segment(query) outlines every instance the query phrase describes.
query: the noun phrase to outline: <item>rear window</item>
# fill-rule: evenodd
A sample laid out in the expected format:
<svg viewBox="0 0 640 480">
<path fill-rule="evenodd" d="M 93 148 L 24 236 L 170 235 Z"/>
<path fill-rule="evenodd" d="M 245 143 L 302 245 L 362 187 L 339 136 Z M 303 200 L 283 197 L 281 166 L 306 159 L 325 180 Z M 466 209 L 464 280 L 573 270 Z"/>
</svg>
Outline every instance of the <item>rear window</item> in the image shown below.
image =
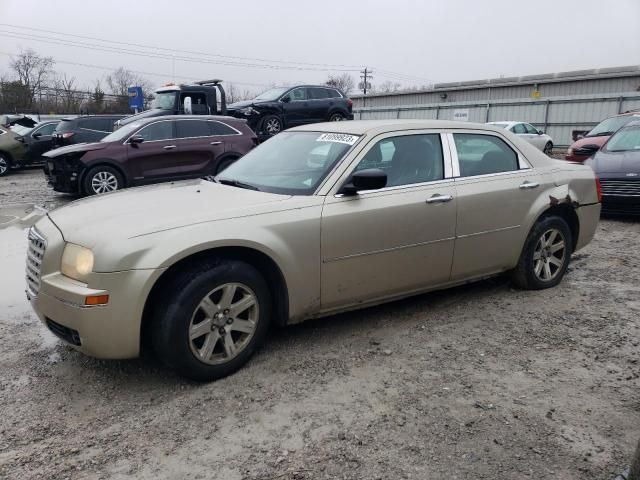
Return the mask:
<svg viewBox="0 0 640 480">
<path fill-rule="evenodd" d="M 77 125 L 77 121 L 74 119 L 63 119 L 58 124 L 55 129 L 56 132 L 66 132 L 74 129 Z"/>
<path fill-rule="evenodd" d="M 99 131 L 104 132 L 113 132 L 113 120 L 109 118 L 88 118 L 86 119 L 80 119 L 78 123 L 80 128 Z"/>
</svg>

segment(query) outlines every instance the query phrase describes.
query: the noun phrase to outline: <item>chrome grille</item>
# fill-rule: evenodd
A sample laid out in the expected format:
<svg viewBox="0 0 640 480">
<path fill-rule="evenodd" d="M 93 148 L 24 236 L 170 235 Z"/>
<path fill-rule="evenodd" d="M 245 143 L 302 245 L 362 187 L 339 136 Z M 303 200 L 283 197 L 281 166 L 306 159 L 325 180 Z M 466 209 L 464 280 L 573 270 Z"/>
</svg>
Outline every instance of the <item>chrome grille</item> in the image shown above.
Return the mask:
<svg viewBox="0 0 640 480">
<path fill-rule="evenodd" d="M 639 180 L 613 180 L 601 179 L 600 181 L 603 195 L 640 197 L 640 177 Z"/>
<path fill-rule="evenodd" d="M 29 230 L 28 237 L 28 245 L 26 263 L 26 277 L 28 293 L 32 296 L 36 296 L 40 289 L 41 266 L 46 247 L 46 242 L 44 238 L 36 232 L 35 228 L 33 227 Z"/>
</svg>

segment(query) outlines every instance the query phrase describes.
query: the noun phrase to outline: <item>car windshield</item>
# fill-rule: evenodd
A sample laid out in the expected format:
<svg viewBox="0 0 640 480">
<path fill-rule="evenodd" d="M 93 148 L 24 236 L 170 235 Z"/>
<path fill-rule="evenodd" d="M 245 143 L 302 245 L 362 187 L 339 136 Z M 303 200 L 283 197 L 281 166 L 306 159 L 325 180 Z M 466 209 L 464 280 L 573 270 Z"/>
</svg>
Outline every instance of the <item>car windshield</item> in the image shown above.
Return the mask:
<svg viewBox="0 0 640 480">
<path fill-rule="evenodd" d="M 142 125 L 140 122 L 134 122 L 123 126 L 106 136 L 101 139 L 100 142 L 110 142 L 119 141 L 123 140 L 129 136 Z"/>
<path fill-rule="evenodd" d="M 604 136 L 611 135 L 623 126 L 633 120 L 637 120 L 639 117 L 635 115 L 626 115 L 622 116 L 613 117 L 606 119 L 600 123 L 585 136 L 589 137 L 600 136 Z"/>
<path fill-rule="evenodd" d="M 170 91 L 168 92 L 156 92 L 155 97 L 152 103 L 152 108 L 166 110 L 175 110 L 176 106 L 176 97 L 177 99 L 176 91 Z"/>
<path fill-rule="evenodd" d="M 10 129 L 18 135 L 19 135 L 23 136 L 28 134 L 32 131 L 34 127 L 27 127 L 19 125 L 13 125 Z"/>
<path fill-rule="evenodd" d="M 359 139 L 357 135 L 316 132 L 284 132 L 273 137 L 250 152 L 227 168 L 217 179 L 219 182 L 274 193 L 293 195 L 312 195 L 322 181 Z"/>
<path fill-rule="evenodd" d="M 611 137 L 605 146 L 604 150 L 609 152 L 636 151 L 640 150 L 640 125 L 636 125 L 624 128 L 620 130 Z"/>
<path fill-rule="evenodd" d="M 273 101 L 278 99 L 282 94 L 289 89 L 285 87 L 283 88 L 274 88 L 262 93 L 253 99 L 255 101 Z"/>
</svg>

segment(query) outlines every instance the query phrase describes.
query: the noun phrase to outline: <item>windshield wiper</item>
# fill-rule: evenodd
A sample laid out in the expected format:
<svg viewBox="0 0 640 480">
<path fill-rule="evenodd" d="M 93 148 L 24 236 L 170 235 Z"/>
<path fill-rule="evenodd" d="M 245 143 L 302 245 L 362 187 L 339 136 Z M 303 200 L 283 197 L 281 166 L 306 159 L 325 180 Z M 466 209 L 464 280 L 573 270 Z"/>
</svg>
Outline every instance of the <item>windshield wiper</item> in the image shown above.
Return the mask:
<svg viewBox="0 0 640 480">
<path fill-rule="evenodd" d="M 614 132 L 606 131 L 608 132 L 600 132 L 595 134 L 589 135 L 586 136 L 588 137 L 607 136 L 611 136 Z"/>
<path fill-rule="evenodd" d="M 261 190 L 257 187 L 253 185 L 246 183 L 241 182 L 237 180 L 231 179 L 226 179 L 216 178 L 217 182 L 223 184 L 251 190 L 259 191 Z"/>
</svg>

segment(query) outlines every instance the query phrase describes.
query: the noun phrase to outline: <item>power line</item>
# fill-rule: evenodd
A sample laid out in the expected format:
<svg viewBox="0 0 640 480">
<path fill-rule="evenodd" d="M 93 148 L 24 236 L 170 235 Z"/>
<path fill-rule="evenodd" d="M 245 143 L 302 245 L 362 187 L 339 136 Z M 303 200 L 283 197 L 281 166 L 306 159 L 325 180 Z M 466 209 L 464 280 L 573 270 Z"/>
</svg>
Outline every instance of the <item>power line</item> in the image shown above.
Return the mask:
<svg viewBox="0 0 640 480">
<path fill-rule="evenodd" d="M 251 57 L 234 56 L 209 53 L 196 51 L 175 49 L 166 47 L 161 47 L 154 45 L 149 45 L 111 40 L 104 39 L 49 30 L 10 24 L 0 23 L 1 26 L 19 29 L 31 30 L 58 35 L 92 40 L 96 41 L 144 48 L 156 50 L 160 49 L 167 51 L 200 55 L 212 57 L 227 58 L 231 59 L 256 61 L 268 63 L 279 63 L 301 65 L 319 66 L 328 67 L 359 68 L 359 66 L 353 65 L 318 63 L 266 59 Z"/>
<path fill-rule="evenodd" d="M 75 62 L 61 60 L 54 58 L 52 59 L 57 63 L 90 68 L 94 68 L 112 72 L 118 70 L 118 68 Z M 162 73 L 135 70 L 127 69 L 128 71 L 142 75 L 153 76 L 157 77 L 170 78 L 170 75 Z M 239 82 L 231 80 L 227 80 L 226 83 L 232 83 L 241 85 L 261 87 L 271 87 L 267 84 L 259 84 L 243 82 Z M 180 77 L 186 80 L 193 80 L 197 81 L 203 79 L 200 77 L 196 77 L 182 76 Z M 0 55 L 13 56 L 9 53 L 0 51 Z"/>
</svg>

